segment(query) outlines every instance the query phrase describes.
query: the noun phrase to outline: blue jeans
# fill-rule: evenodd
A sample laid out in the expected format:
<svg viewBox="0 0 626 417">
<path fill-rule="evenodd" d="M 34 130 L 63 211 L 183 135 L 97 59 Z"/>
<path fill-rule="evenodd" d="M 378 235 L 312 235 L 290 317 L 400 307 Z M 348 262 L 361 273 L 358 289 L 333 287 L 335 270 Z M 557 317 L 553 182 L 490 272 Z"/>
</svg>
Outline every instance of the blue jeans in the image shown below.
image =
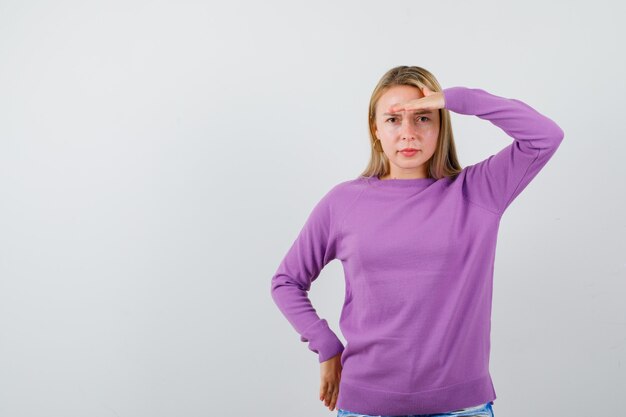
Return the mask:
<svg viewBox="0 0 626 417">
<path fill-rule="evenodd" d="M 492 406 L 493 400 L 484 404 L 477 406 L 462 409 L 457 411 L 435 414 L 427 414 L 403 416 L 372 416 L 348 411 L 342 409 L 338 409 L 337 417 L 464 417 L 462 416 L 471 417 L 494 417 Z"/>
</svg>

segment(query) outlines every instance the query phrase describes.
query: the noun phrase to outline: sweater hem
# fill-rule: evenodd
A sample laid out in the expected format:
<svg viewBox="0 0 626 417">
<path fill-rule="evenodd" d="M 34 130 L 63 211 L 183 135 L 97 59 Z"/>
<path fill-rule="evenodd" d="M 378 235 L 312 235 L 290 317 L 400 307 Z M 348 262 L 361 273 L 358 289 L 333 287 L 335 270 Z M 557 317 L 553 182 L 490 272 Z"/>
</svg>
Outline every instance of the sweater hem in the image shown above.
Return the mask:
<svg viewBox="0 0 626 417">
<path fill-rule="evenodd" d="M 490 375 L 487 375 L 461 383 L 434 389 L 409 393 L 384 391 L 363 387 L 341 379 L 340 384 L 339 396 L 336 404 L 337 408 L 357 413 L 376 416 L 427 414 L 445 413 L 490 402 L 496 399 L 496 393 Z"/>
</svg>

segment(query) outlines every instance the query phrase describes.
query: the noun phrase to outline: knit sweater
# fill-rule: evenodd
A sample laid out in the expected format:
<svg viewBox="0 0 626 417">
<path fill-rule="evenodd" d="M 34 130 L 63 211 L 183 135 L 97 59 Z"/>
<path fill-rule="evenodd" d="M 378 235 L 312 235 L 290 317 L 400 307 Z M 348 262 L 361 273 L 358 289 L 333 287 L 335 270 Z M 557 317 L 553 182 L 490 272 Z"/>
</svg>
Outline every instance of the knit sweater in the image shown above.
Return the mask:
<svg viewBox="0 0 626 417">
<path fill-rule="evenodd" d="M 565 133 L 556 123 L 521 101 L 494 95 L 481 89 L 458 86 L 444 89 L 445 109 L 490 121 L 514 139 L 509 145 L 480 162 L 466 167 L 456 176 L 443 178 L 383 179 L 362 176 L 333 185 L 314 207 L 304 225 L 271 279 L 271 296 L 280 310 L 321 363 L 340 353 L 342 367 L 337 408 L 370 415 L 404 415 L 448 412 L 493 401 L 496 395 L 489 369 L 493 273 L 499 222 L 505 210 L 546 164 L 562 142 Z M 336 258 L 342 262 L 345 278 L 345 297 L 338 326 L 346 340 L 346 347 L 312 305 L 307 293 L 324 266 Z"/>
</svg>

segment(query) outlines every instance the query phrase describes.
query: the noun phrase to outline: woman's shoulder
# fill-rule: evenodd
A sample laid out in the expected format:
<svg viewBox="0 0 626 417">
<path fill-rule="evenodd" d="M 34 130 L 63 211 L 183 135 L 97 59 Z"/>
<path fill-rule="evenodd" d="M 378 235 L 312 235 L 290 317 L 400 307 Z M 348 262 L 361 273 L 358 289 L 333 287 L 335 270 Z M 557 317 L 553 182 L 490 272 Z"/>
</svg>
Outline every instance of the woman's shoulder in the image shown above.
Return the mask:
<svg viewBox="0 0 626 417">
<path fill-rule="evenodd" d="M 334 207 L 336 210 L 347 207 L 357 199 L 367 187 L 367 177 L 358 176 L 358 177 L 349 179 L 336 183 L 330 187 L 322 198 L 321 203 Z"/>
<path fill-rule="evenodd" d="M 332 186 L 328 192 L 329 195 L 332 195 L 338 198 L 352 195 L 361 193 L 367 186 L 368 182 L 368 177 L 358 176 L 359 177 L 344 180 Z"/>
</svg>

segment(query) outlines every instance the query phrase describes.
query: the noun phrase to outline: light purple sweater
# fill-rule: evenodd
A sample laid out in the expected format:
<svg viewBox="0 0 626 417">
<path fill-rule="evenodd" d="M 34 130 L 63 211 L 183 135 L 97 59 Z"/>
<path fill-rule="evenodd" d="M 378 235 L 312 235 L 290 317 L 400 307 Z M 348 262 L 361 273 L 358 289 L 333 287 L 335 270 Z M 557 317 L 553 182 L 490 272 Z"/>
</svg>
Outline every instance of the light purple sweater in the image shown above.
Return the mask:
<svg viewBox="0 0 626 417">
<path fill-rule="evenodd" d="M 386 179 L 360 177 L 334 185 L 317 203 L 271 280 L 271 294 L 278 307 L 321 363 L 340 353 L 342 370 L 337 408 L 370 415 L 396 415 L 440 413 L 478 405 L 495 400 L 496 394 L 489 371 L 492 287 L 497 234 L 502 213 L 547 163 L 561 143 L 565 133 L 556 123 L 521 101 L 497 96 L 480 89 L 459 86 L 444 89 L 445 108 L 459 114 L 472 115 L 492 122 L 515 140 L 497 153 L 476 164 L 465 167 L 456 178 Z M 320 318 L 307 295 L 311 285 L 326 264 L 334 259 L 341 260 L 345 275 L 345 298 L 339 324 L 346 341 L 345 347 L 324 318 Z"/>
</svg>

